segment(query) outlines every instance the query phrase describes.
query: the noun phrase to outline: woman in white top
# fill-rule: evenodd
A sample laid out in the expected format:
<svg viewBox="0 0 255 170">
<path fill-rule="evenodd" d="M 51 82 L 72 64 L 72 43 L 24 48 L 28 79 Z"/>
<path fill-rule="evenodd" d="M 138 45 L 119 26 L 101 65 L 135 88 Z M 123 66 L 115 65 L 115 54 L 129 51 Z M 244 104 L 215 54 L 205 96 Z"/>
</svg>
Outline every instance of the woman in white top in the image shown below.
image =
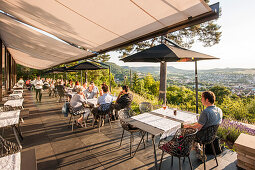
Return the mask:
<svg viewBox="0 0 255 170">
<path fill-rule="evenodd" d="M 73 107 L 74 113 L 77 112 L 81 112 L 84 114 L 77 120 L 78 124 L 77 123 L 78 127 L 82 127 L 82 122 L 83 118 L 85 118 L 89 116 L 90 110 L 89 108 L 85 108 L 84 105 L 85 104 L 87 103 L 87 99 L 86 99 L 84 94 L 83 93 L 81 88 L 78 88 L 76 89 L 77 93 L 78 94 L 76 94 L 71 98 L 70 105 Z"/>
</svg>

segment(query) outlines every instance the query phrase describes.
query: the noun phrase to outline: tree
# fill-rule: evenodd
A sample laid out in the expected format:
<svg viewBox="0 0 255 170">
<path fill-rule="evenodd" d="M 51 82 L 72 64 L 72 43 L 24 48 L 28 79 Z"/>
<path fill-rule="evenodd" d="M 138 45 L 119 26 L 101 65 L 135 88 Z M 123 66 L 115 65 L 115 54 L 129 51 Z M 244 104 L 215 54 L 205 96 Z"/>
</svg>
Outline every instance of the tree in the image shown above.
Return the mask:
<svg viewBox="0 0 255 170">
<path fill-rule="evenodd" d="M 214 93 L 216 97 L 216 101 L 220 104 L 223 102 L 224 98 L 229 96 L 231 93 L 232 92 L 228 89 L 226 88 L 228 87 L 217 85 L 216 85 L 212 87 L 211 86 L 210 91 L 214 92 Z"/>
</svg>

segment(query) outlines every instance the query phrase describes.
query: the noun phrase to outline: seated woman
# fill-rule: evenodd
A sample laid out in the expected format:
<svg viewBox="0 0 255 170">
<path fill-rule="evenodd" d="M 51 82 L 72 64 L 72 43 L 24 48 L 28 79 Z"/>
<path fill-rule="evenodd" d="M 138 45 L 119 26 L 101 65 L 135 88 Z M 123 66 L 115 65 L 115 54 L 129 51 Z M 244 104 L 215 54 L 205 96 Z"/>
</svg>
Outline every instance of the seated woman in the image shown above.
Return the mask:
<svg viewBox="0 0 255 170">
<path fill-rule="evenodd" d="M 87 103 L 87 99 L 86 99 L 84 94 L 83 93 L 81 88 L 77 88 L 77 90 L 76 88 L 77 94 L 74 95 L 71 99 L 70 104 L 73 108 L 74 113 L 75 112 L 79 112 L 78 111 L 83 113 L 83 115 L 76 121 L 78 122 L 77 125 L 78 127 L 82 127 L 82 122 L 83 118 L 87 118 L 89 116 L 90 110 L 90 109 L 85 107 L 85 106 L 83 105 Z"/>
<path fill-rule="evenodd" d="M 130 106 L 133 99 L 133 95 L 127 91 L 129 91 L 129 89 L 127 85 L 123 85 L 125 86 L 122 86 L 122 90 L 119 94 L 117 98 L 116 103 L 111 106 L 113 110 L 114 108 L 115 110 L 115 116 L 117 119 L 118 115 L 118 111 L 125 108 Z"/>
<path fill-rule="evenodd" d="M 97 118 L 100 113 L 101 112 L 105 111 L 109 109 L 110 109 L 111 104 L 113 100 L 113 97 L 109 94 L 108 93 L 108 87 L 109 86 L 105 85 L 101 88 L 103 89 L 103 95 L 98 98 L 98 107 L 92 109 L 92 112 L 95 118 Z"/>
</svg>

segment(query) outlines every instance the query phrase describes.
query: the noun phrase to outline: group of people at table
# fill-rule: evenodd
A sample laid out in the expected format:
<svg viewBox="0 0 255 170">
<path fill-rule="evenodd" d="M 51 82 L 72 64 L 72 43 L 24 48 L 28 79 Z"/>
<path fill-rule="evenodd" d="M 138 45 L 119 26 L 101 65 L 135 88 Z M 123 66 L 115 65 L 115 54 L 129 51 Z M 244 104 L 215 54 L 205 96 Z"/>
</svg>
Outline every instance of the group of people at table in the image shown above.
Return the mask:
<svg viewBox="0 0 255 170">
<path fill-rule="evenodd" d="M 77 92 L 72 97 L 70 101 L 70 105 L 75 111 L 83 109 L 85 111 L 82 115 L 77 121 L 77 127 L 83 127 L 82 123 L 84 118 L 88 116 L 91 111 L 96 119 L 98 115 L 102 111 L 109 110 L 107 109 L 115 110 L 115 115 L 118 116 L 117 112 L 122 109 L 130 106 L 133 99 L 133 97 L 129 90 L 128 86 L 124 85 L 117 98 L 115 103 L 113 102 L 114 100 L 113 96 L 109 92 L 108 86 L 104 82 L 101 86 L 101 90 L 99 93 L 99 90 L 91 80 L 90 84 L 87 88 L 87 83 L 84 83 L 81 87 L 77 81 L 74 86 L 70 81 L 68 82 L 60 82 L 56 83 L 66 88 L 69 83 L 69 89 L 72 89 L 73 92 Z M 198 134 L 199 136 L 199 131 L 213 125 L 218 125 L 222 122 L 222 118 L 223 114 L 221 109 L 215 106 L 215 102 L 216 98 L 214 93 L 210 91 L 206 91 L 202 93 L 201 103 L 206 107 L 201 113 L 198 119 L 197 123 L 186 125 L 182 128 L 194 128 L 198 130 Z M 99 94 L 97 101 L 97 106 L 92 108 L 86 108 L 84 104 L 88 103 L 88 99 L 96 98 Z M 35 80 L 35 89 L 42 89 L 43 83 L 38 77 L 36 82 Z M 198 158 L 199 156 L 201 160 L 202 150 L 200 145 L 194 145 L 197 152 Z M 37 100 L 41 101 L 41 96 L 40 98 L 41 93 L 38 92 L 38 96 Z M 49 82 L 50 87 L 52 87 L 52 82 Z"/>
<path fill-rule="evenodd" d="M 117 98 L 117 99 L 109 93 L 109 88 L 104 82 L 101 86 L 101 91 L 99 92 L 98 88 L 95 86 L 93 82 L 90 82 L 90 84 L 88 88 L 84 90 L 84 88 L 80 87 L 76 87 L 72 90 L 76 91 L 76 94 L 71 98 L 70 103 L 71 106 L 74 110 L 74 112 L 80 110 L 84 110 L 84 114 L 77 120 L 77 126 L 79 127 L 83 127 L 82 123 L 84 118 L 88 117 L 91 111 L 95 119 L 97 119 L 100 114 L 104 114 L 101 112 L 105 112 L 110 111 L 116 116 L 117 116 L 118 109 L 119 110 L 130 106 L 133 99 L 133 97 L 131 93 L 129 93 L 129 89 L 127 85 L 124 85 Z M 85 103 L 86 105 L 88 103 L 88 99 L 92 99 L 97 97 L 98 93 L 100 95 L 97 100 L 97 105 L 91 109 L 92 108 L 85 107 Z M 114 104 L 114 100 L 116 100 L 115 102 Z M 115 110 L 114 114 L 113 110 Z"/>
</svg>

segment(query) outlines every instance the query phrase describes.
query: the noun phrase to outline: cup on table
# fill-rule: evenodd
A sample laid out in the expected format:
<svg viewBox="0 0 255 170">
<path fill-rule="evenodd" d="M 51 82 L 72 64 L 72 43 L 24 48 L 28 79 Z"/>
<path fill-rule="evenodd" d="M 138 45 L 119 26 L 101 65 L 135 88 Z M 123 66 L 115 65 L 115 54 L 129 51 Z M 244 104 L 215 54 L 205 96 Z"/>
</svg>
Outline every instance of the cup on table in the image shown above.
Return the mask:
<svg viewBox="0 0 255 170">
<path fill-rule="evenodd" d="M 173 113 L 176 117 L 177 113 L 177 108 L 173 108 Z"/>
</svg>

